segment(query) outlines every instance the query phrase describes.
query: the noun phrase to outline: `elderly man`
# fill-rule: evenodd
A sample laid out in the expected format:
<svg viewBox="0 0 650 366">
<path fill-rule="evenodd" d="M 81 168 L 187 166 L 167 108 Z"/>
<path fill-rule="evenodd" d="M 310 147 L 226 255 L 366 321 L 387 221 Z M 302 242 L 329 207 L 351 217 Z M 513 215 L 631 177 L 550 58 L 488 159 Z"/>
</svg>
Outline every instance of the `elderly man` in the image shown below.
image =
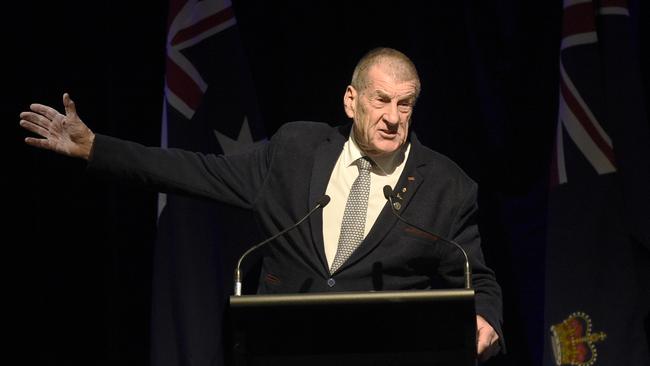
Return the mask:
<svg viewBox="0 0 650 366">
<path fill-rule="evenodd" d="M 26 137 L 26 144 L 87 160 L 90 170 L 105 172 L 164 191 L 204 197 L 253 210 L 267 234 L 276 233 L 297 221 L 324 194 L 331 196 L 331 203 L 321 213 L 311 216 L 309 225 L 302 225 L 278 239 L 263 260 L 258 293 L 273 293 L 419 289 L 461 287 L 463 282 L 462 258 L 455 248 L 430 244 L 429 239 L 410 230 L 392 215 L 383 193 L 383 187 L 389 185 L 397 195 L 402 216 L 412 223 L 452 239 L 465 248 L 473 267 L 472 286 L 476 292 L 478 355 L 485 360 L 498 350 L 501 342 L 501 293 L 493 272 L 484 263 L 477 224 L 477 185 L 455 164 L 447 158 L 423 146 L 409 130 L 412 113 L 420 91 L 420 81 L 415 67 L 407 56 L 389 47 L 369 51 L 358 63 L 343 98 L 345 112 L 354 122 L 336 128 L 324 123 L 296 122 L 286 124 L 265 144 L 247 153 L 228 156 L 205 155 L 174 149 L 152 148 L 94 133 L 81 121 L 69 96 L 64 93 L 65 116 L 49 106 L 33 104 L 30 111 L 21 113 L 20 125 L 43 138 Z"/>
</svg>

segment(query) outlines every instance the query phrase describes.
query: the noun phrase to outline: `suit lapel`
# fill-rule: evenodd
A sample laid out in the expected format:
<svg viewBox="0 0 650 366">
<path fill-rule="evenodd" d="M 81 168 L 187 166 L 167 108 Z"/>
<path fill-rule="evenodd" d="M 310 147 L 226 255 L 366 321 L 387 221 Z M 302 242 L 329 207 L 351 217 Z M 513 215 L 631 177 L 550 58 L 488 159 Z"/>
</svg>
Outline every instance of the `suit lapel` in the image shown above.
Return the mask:
<svg viewBox="0 0 650 366">
<path fill-rule="evenodd" d="M 331 174 L 342 150 L 343 146 L 349 135 L 351 124 L 334 129 L 330 135 L 322 144 L 317 147 L 315 152 L 310 185 L 309 204 L 312 205 L 325 194 Z M 312 215 L 309 220 L 312 234 L 312 241 L 314 245 L 324 272 L 329 276 L 329 269 L 326 258 L 324 249 L 323 228 L 323 222 L 322 209 L 320 211 Z"/>
<path fill-rule="evenodd" d="M 395 203 L 399 203 L 399 207 L 398 211 L 401 215 L 411 201 L 417 190 L 424 180 L 424 176 L 420 171 L 424 171 L 427 163 L 424 155 L 422 146 L 416 138 L 414 132 L 411 135 L 411 149 L 404 169 L 393 191 L 397 197 Z M 358 248 L 354 251 L 350 257 L 335 273 L 339 272 L 359 261 L 371 252 L 393 228 L 398 219 L 393 214 L 387 201 L 370 231 Z"/>
</svg>

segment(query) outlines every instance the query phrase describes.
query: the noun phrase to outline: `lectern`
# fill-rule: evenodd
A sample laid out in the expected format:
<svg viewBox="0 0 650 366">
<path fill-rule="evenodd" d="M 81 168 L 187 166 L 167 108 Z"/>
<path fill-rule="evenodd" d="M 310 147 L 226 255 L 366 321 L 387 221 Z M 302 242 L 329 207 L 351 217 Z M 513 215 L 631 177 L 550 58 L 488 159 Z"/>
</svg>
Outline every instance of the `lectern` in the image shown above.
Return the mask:
<svg viewBox="0 0 650 366">
<path fill-rule="evenodd" d="M 459 366 L 476 364 L 476 321 L 474 302 L 474 291 L 470 289 L 452 290 L 389 291 L 230 296 L 228 310 L 229 332 L 226 336 L 229 365 L 284 365 L 318 365 L 339 366 L 356 365 L 440 365 Z"/>
</svg>

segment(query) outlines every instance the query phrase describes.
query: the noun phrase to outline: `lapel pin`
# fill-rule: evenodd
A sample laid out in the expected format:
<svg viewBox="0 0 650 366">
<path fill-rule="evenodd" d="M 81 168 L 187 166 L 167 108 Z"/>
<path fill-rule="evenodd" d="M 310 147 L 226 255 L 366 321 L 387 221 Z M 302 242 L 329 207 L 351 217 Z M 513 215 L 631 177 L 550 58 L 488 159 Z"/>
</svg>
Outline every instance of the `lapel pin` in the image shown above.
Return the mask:
<svg viewBox="0 0 650 366">
<path fill-rule="evenodd" d="M 407 179 L 409 181 L 414 181 L 415 179 L 415 177 L 413 176 L 408 176 Z"/>
</svg>

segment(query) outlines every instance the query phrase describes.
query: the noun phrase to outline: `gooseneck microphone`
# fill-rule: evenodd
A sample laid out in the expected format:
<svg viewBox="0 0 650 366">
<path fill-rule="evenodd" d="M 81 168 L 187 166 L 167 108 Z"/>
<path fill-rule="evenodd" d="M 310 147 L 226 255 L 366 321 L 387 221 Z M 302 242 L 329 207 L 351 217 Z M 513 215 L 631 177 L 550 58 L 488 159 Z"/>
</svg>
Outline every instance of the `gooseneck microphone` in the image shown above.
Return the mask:
<svg viewBox="0 0 650 366">
<path fill-rule="evenodd" d="M 389 185 L 383 186 L 383 192 L 385 197 L 389 202 L 391 208 L 391 212 L 401 221 L 410 226 L 424 233 L 428 234 L 434 238 L 434 240 L 441 240 L 446 243 L 453 245 L 461 251 L 464 257 L 465 261 L 464 269 L 465 285 L 465 289 L 471 289 L 471 270 L 470 265 L 466 251 L 456 242 L 445 238 L 437 234 L 435 234 L 418 226 L 407 221 L 399 215 L 395 207 L 393 200 L 394 194 L 392 189 Z"/>
<path fill-rule="evenodd" d="M 320 208 L 324 208 L 330 201 L 330 197 L 328 195 L 324 195 L 318 200 L 317 200 L 316 204 L 306 215 L 293 225 L 283 230 L 269 238 L 255 245 L 242 254 L 239 259 L 236 266 L 234 273 L 234 296 L 241 296 L 242 284 L 242 278 L 240 268 L 242 262 L 245 257 L 249 254 L 265 244 L 273 240 L 287 232 L 295 228 L 299 225 L 309 217 L 317 210 Z"/>
</svg>

